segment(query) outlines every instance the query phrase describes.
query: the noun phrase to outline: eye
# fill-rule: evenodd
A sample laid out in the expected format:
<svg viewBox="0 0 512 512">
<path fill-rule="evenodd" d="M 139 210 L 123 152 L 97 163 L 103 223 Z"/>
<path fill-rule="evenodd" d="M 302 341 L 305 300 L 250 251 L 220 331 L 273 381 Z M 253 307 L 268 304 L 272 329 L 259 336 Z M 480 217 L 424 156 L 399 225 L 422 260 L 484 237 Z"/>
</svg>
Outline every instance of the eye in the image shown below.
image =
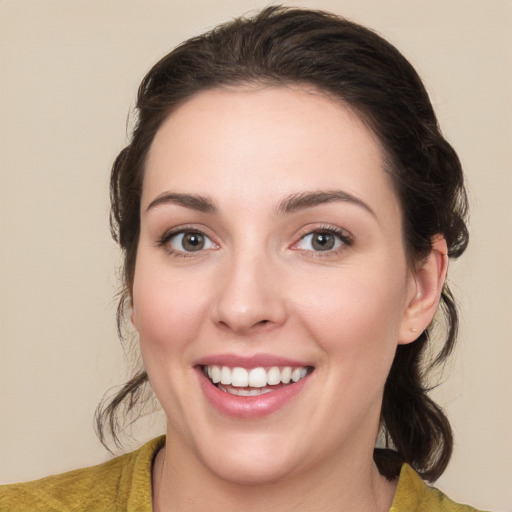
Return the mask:
<svg viewBox="0 0 512 512">
<path fill-rule="evenodd" d="M 207 236 L 203 233 L 198 231 L 182 231 L 167 236 L 162 242 L 167 244 L 171 252 L 196 252 L 208 249 L 212 249 L 216 247 L 216 244 Z"/>
<path fill-rule="evenodd" d="M 333 229 L 322 229 L 320 230 L 313 231 L 305 235 L 295 244 L 293 248 L 305 251 L 318 252 L 331 252 L 335 251 L 344 245 L 351 245 L 351 241 L 350 237 L 341 232 Z"/>
</svg>

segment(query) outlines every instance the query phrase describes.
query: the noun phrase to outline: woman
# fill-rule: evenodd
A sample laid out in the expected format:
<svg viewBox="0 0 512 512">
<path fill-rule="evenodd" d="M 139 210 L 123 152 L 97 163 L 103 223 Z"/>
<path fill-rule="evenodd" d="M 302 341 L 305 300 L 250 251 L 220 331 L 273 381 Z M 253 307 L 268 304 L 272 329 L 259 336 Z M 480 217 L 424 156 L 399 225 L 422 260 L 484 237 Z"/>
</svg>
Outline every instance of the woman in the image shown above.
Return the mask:
<svg viewBox="0 0 512 512">
<path fill-rule="evenodd" d="M 465 190 L 459 160 L 440 132 L 429 99 L 416 73 L 396 49 L 369 30 L 326 13 L 272 7 L 249 19 L 239 19 L 184 43 L 154 66 L 139 88 L 138 119 L 130 144 L 118 157 L 111 172 L 112 230 L 123 251 L 125 294 L 120 306 L 120 319 L 128 314 L 139 337 L 144 366 L 98 416 L 100 435 L 116 434 L 118 410 L 133 409 L 149 381 L 168 419 L 167 436 L 103 465 L 4 489 L 1 504 L 5 509 L 178 510 L 436 510 L 475 510 L 454 503 L 420 479 L 434 480 L 445 470 L 453 447 L 449 421 L 426 393 L 424 361 L 438 308 L 447 319 L 446 340 L 434 363 L 443 362 L 453 349 L 457 328 L 457 311 L 445 281 L 449 258 L 460 257 L 467 245 Z M 374 449 L 379 431 L 387 448 Z"/>
</svg>

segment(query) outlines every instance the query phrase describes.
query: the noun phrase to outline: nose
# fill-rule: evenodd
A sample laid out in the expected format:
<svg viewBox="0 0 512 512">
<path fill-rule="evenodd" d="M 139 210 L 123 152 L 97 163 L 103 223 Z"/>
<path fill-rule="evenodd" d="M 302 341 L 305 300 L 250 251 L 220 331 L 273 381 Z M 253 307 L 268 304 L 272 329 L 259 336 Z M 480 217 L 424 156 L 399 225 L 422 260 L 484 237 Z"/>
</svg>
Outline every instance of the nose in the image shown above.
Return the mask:
<svg viewBox="0 0 512 512">
<path fill-rule="evenodd" d="M 286 320 L 286 291 L 279 271 L 270 259 L 263 256 L 247 255 L 240 255 L 225 265 L 228 267 L 220 281 L 215 305 L 213 309 L 214 321 L 220 327 L 241 335 L 251 334 L 271 330 L 283 324 Z"/>
</svg>

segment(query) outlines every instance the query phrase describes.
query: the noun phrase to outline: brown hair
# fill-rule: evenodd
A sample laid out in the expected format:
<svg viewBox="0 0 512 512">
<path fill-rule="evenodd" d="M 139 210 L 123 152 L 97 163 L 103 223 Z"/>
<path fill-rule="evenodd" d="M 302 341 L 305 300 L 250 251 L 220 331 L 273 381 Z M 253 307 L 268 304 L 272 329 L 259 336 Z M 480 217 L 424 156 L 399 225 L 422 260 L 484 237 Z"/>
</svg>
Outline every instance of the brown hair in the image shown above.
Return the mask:
<svg viewBox="0 0 512 512">
<path fill-rule="evenodd" d="M 267 8 L 252 17 L 236 19 L 200 36 L 187 40 L 159 61 L 144 78 L 139 88 L 136 108 L 137 120 L 130 143 L 116 158 L 111 175 L 111 228 L 114 239 L 120 244 L 124 258 L 123 274 L 124 287 L 118 310 L 118 324 L 120 331 L 126 307 L 130 303 L 139 234 L 139 214 L 145 160 L 154 137 L 161 124 L 178 105 L 198 92 L 217 87 L 250 84 L 274 85 L 296 83 L 311 85 L 348 104 L 355 110 L 379 138 L 386 157 L 386 171 L 390 173 L 401 201 L 406 249 L 412 262 L 418 262 L 430 252 L 433 238 L 439 234 L 445 237 L 450 257 L 455 258 L 463 253 L 469 241 L 466 225 L 467 202 L 459 158 L 441 133 L 427 93 L 415 70 L 396 48 L 371 30 L 327 12 L 273 6 Z M 385 386 L 381 417 L 381 432 L 389 449 L 376 449 L 374 457 L 381 473 L 391 479 L 397 475 L 402 462 L 410 463 L 424 478 L 435 481 L 445 469 L 451 455 L 453 444 L 451 428 L 442 410 L 428 395 L 427 375 L 434 366 L 444 362 L 454 347 L 458 323 L 456 307 L 448 286 L 444 286 L 440 307 L 445 319 L 445 338 L 440 352 L 430 361 L 425 361 L 435 319 L 413 344 L 399 345 Z M 132 377 L 110 402 L 100 405 L 96 415 L 98 433 L 104 445 L 107 430 L 118 444 L 119 414 L 136 411 L 149 378 L 143 368 Z"/>
</svg>

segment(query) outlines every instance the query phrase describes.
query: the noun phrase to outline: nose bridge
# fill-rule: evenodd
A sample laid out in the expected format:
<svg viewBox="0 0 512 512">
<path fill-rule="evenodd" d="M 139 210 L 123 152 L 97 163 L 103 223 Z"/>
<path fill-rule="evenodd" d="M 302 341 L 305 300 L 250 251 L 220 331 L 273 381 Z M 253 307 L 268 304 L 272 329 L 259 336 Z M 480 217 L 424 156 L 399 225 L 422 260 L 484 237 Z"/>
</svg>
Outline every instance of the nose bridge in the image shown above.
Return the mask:
<svg viewBox="0 0 512 512">
<path fill-rule="evenodd" d="M 224 271 L 219 288 L 215 310 L 216 322 L 240 334 L 248 333 L 257 330 L 272 328 L 284 322 L 285 316 L 285 300 L 283 290 L 280 284 L 279 274 L 276 261 L 268 251 L 261 247 L 255 248 L 248 245 L 233 251 L 226 262 Z"/>
</svg>

